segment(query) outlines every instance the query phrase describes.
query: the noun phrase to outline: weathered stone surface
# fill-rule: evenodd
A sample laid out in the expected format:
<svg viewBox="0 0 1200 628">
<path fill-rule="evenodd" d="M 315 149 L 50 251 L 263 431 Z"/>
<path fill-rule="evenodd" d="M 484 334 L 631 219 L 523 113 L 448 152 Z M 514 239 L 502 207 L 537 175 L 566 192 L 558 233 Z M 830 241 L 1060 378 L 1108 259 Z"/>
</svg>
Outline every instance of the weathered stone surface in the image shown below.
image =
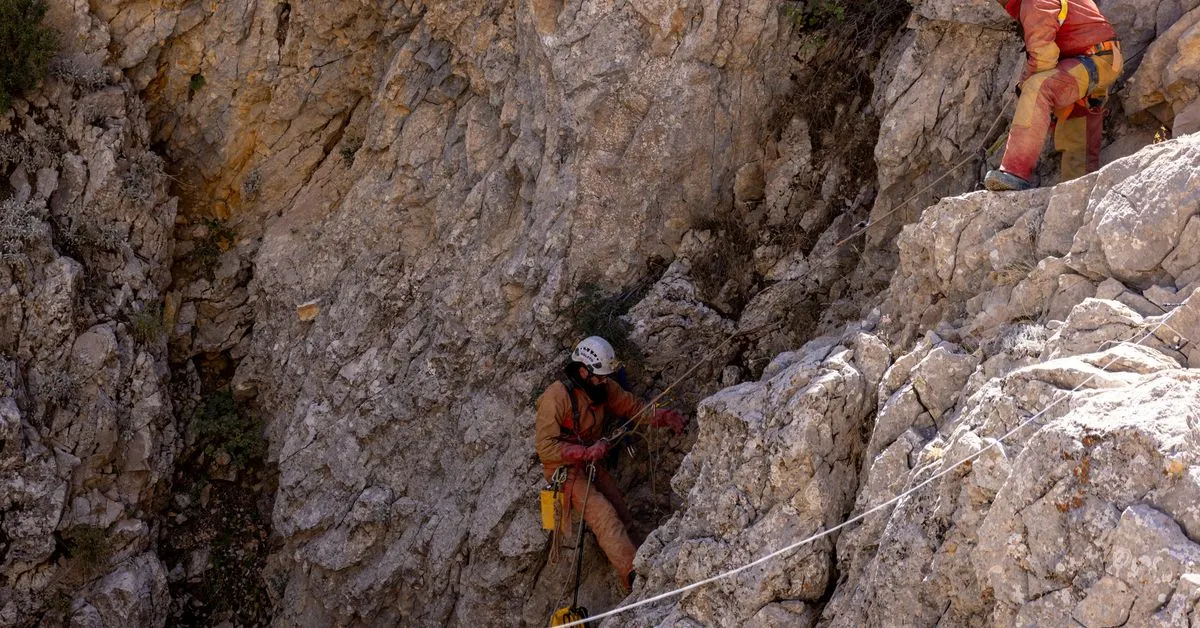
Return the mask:
<svg viewBox="0 0 1200 628">
<path fill-rule="evenodd" d="M 1126 586 L 1130 620 L 1144 622 L 1155 612 L 1183 574 L 1193 569 L 1200 556 L 1200 547 L 1185 536 L 1171 515 L 1138 502 L 1156 503 L 1158 494 L 1180 490 L 1171 462 L 1193 465 L 1185 418 L 1196 383 L 1192 374 L 1143 379 L 1133 390 L 1114 391 L 1091 396 L 1062 421 L 1042 432 L 1021 457 L 1007 486 L 1001 490 L 979 531 L 980 545 L 974 559 L 980 579 L 995 592 L 997 603 L 992 619 L 1002 624 L 1044 591 L 1068 585 L 1079 594 L 1105 573 Z M 1196 515 L 1185 510 L 1174 515 L 1184 521 Z"/>
<path fill-rule="evenodd" d="M 1183 487 L 1164 469 L 1185 469 L 1194 454 L 1186 415 L 1199 383 L 1194 375 L 1157 361 L 1154 351 L 1136 353 L 1091 355 L 1048 362 L 1042 367 L 1022 369 L 987 385 L 971 397 L 948 437 L 932 440 L 913 461 L 907 482 L 915 482 L 986 447 L 992 448 L 973 464 L 941 478 L 902 501 L 888 514 L 886 526 L 876 517 L 841 537 L 838 556 L 848 555 L 849 580 L 839 588 L 823 616 L 834 625 L 860 625 L 887 617 L 908 616 L 916 626 L 952 619 L 956 624 L 985 621 L 1003 625 L 1036 623 L 1070 615 L 1111 563 L 1109 530 L 1116 528 L 1123 508 L 1146 502 L 1162 505 L 1161 494 L 1195 490 Z M 886 476 L 872 472 L 874 504 L 896 493 L 903 481 L 888 491 L 881 482 L 896 482 L 895 467 L 886 453 L 876 463 L 893 472 Z M 1126 574 L 1123 581 L 1135 597 L 1152 595 L 1144 579 Z M 1093 601 L 1078 612 L 1093 615 L 1119 612 L 1117 604 Z M 1176 552 L 1191 552 L 1191 542 L 1180 536 L 1162 543 Z M 994 442 L 1035 413 L 1040 418 L 999 445 Z M 1173 515 L 1180 523 L 1195 520 L 1194 508 L 1173 508 Z M 1152 610 L 1139 607 L 1135 616 L 1145 620 Z M 908 576 L 915 570 L 926 574 L 917 581 Z M 1174 583 L 1183 572 L 1162 576 Z M 1107 363 L 1108 375 L 1097 368 Z"/>
<path fill-rule="evenodd" d="M 988 0 L 951 1 L 945 0 L 913 0 L 914 12 L 924 18 L 931 20 L 964 24 L 971 24 L 996 28 L 1001 28 L 1010 23 L 1011 19 L 996 3 Z"/>
<path fill-rule="evenodd" d="M 931 415 L 935 421 L 941 419 L 944 414 L 953 407 L 956 401 L 956 393 L 962 389 L 980 361 L 976 356 L 955 353 L 942 345 L 931 351 L 914 367 L 910 375 L 914 389 L 922 405 Z"/>
<path fill-rule="evenodd" d="M 0 623 L 11 626 L 74 620 L 89 625 L 162 625 L 166 618 L 167 588 L 158 559 L 146 551 L 156 543 L 151 507 L 155 492 L 170 475 L 179 443 L 167 387 L 167 366 L 160 319 L 152 317 L 169 280 L 175 205 L 168 197 L 160 160 L 148 152 L 150 140 L 142 102 L 129 84 L 114 84 L 112 69 L 101 66 L 108 41 L 83 3 L 52 3 L 47 22 L 58 29 L 63 50 L 37 94 L 0 116 L 0 174 L 6 182 L 0 220 L 5 226 L 0 262 L 0 379 L 0 498 L 2 550 L 0 554 Z"/>
<path fill-rule="evenodd" d="M 675 258 L 694 214 L 735 200 L 734 183 L 743 202 L 758 197 L 761 144 L 773 109 L 790 90 L 787 61 L 795 46 L 774 2 L 756 1 L 737 6 L 483 2 L 384 4 L 356 10 L 292 5 L 285 21 L 276 7 L 247 2 L 165 9 L 176 24 L 169 39 L 130 68 L 154 104 L 150 118 L 173 159 L 193 164 L 186 180 L 198 191 L 182 198 L 195 215 L 228 216 L 238 231 L 213 278 L 184 288 L 180 312 L 188 314 L 172 346 L 185 354 L 203 351 L 243 356 L 233 385 L 257 393 L 281 476 L 273 523 L 287 546 L 278 554 L 287 585 L 279 622 L 320 623 L 397 618 L 420 625 L 522 616 L 543 557 L 545 537 L 524 527 L 538 470 L 529 464 L 530 399 L 563 359 L 571 300 L 581 282 L 592 282 L 609 291 L 644 279 L 650 258 Z M 631 313 L 635 339 L 646 348 L 649 380 L 669 381 L 692 365 L 682 357 L 707 350 L 734 329 L 733 321 L 699 298 L 680 265 Z M 388 516 L 375 522 L 348 516 L 364 494 L 379 492 Z M 121 40 L 134 28 L 116 6 L 98 11 Z M 734 347 L 696 375 L 697 383 L 717 378 Z M 318 299 L 320 316 L 300 322 L 295 308 Z M 205 81 L 188 96 L 189 79 L 197 74 Z M 684 387 L 681 402 L 701 395 Z M 249 283 L 244 305 L 236 287 Z M 130 62 L 142 54 L 129 45 Z M 220 63 L 218 55 L 245 63 Z"/>
<path fill-rule="evenodd" d="M 96 586 L 95 592 L 86 597 L 84 602 L 76 604 L 71 613 L 70 625 L 91 628 L 97 628 L 116 625 L 135 626 L 161 626 L 166 623 L 169 607 L 166 572 L 160 560 L 150 551 L 119 565 Z"/>
<path fill-rule="evenodd" d="M 913 334 L 939 320 L 959 321 L 977 338 L 987 338 L 999 327 L 1022 318 L 1061 317 L 1086 296 L 1094 296 L 1097 284 L 1110 277 L 1127 286 L 1144 287 L 1173 281 L 1174 274 L 1163 266 L 1169 263 L 1181 275 L 1182 240 L 1200 189 L 1196 173 L 1200 142 L 1190 137 L 1165 143 L 1111 164 L 1100 173 L 1058 186 L 1015 195 L 973 194 L 945 200 L 928 210 L 920 223 L 908 226 L 898 239 L 902 261 L 884 312 L 892 326 L 899 325 L 902 334 Z M 1073 234 L 1069 251 L 1062 259 L 1038 255 L 1061 253 L 1067 234 Z M 1135 294 L 1137 306 L 1162 310 Z"/>
<path fill-rule="evenodd" d="M 1164 607 L 1191 567 L 1195 536 L 1175 532 L 1190 529 L 1200 511 L 1179 501 L 1197 489 L 1189 471 L 1195 463 L 1197 383 L 1183 338 L 1194 328 L 1190 292 L 1178 293 L 1161 261 L 1176 248 L 1192 209 L 1191 147 L 1187 140 L 1121 160 L 1090 179 L 1019 195 L 971 195 L 942 201 L 900 237 L 901 260 L 881 325 L 902 341 L 935 328 L 942 336 L 979 338 L 983 361 L 973 375 L 940 391 L 969 397 L 937 430 L 916 389 L 915 366 L 930 355 L 934 344 L 925 338 L 886 375 L 855 510 L 861 513 L 919 483 L 930 482 L 893 507 L 874 513 L 841 535 L 837 554 L 843 579 L 821 617 L 830 625 L 866 625 L 905 616 L 914 624 L 1056 625 L 1074 620 L 1089 625 L 1187 623 L 1188 597 Z M 1165 564 L 1162 578 L 1137 575 L 1124 566 L 1154 560 L 1155 552 L 1169 552 L 1179 562 Z M 1148 215 L 1117 198 L 1133 189 L 1164 198 Z M 1139 538 L 1137 548 L 1116 550 L 1118 525 Z M 1119 254 L 1096 233 L 1105 229 L 1126 239 Z M 942 477 L 933 474 L 976 453 L 980 457 Z M 1178 185 L 1154 187 L 1158 177 L 1181 177 Z M 1009 433 L 1032 416 L 1037 423 Z"/>
<path fill-rule="evenodd" d="M 697 445 L 675 480 L 683 508 L 653 535 L 638 560 L 647 577 L 637 596 L 706 576 L 889 499 L 946 463 L 986 449 L 980 458 L 901 503 L 780 562 L 635 616 L 641 623 L 799 625 L 911 618 L 912 624 L 1179 622 L 1196 608 L 1195 561 L 1180 560 L 1155 581 L 1087 526 L 1068 540 L 1096 547 L 1080 577 L 1055 592 L 1054 527 L 1090 505 L 1058 513 L 1016 477 L 1032 470 L 1065 486 L 1077 478 L 1049 443 L 1079 453 L 1093 446 L 1067 427 L 1083 409 L 1112 418 L 1142 407 L 1189 413 L 1200 321 L 1191 295 L 1200 285 L 1195 140 L 1167 142 L 1070 184 L 1023 194 L 940 198 L 975 186 L 983 164 L 951 169 L 1002 133 L 1008 92 L 1021 60 L 1011 22 L 993 0 L 919 0 L 901 33 L 869 33 L 888 45 L 880 66 L 829 115 L 864 123 L 838 126 L 786 105 L 803 92 L 811 45 L 778 1 L 752 0 L 738 4 L 461 1 L 307 5 L 249 0 L 204 4 L 133 0 L 108 3 L 53 2 L 49 20 L 65 33 L 66 61 L 39 92 L 0 117 L 0 133 L 29 143 L 21 163 L 0 162 L 15 211 L 0 217 L 21 252 L 0 262 L 0 491 L 6 517 L 0 623 L 25 622 L 72 560 L 54 564 L 55 532 L 100 527 L 115 541 L 98 578 L 71 591 L 70 620 L 84 625 L 162 624 L 165 569 L 148 550 L 159 529 L 146 510 L 179 445 L 166 384 L 166 340 L 147 326 L 176 270 L 162 320 L 186 398 L 214 373 L 234 372 L 232 392 L 264 411 L 279 479 L 273 523 L 281 543 L 269 576 L 281 624 L 456 624 L 543 620 L 567 575 L 563 564 L 547 568 L 530 498 L 541 477 L 529 460 L 530 400 L 565 355 L 576 288 L 590 282 L 619 297 L 628 285 L 651 286 L 627 305 L 633 340 L 646 352 L 648 392 L 659 390 L 739 329 L 743 334 L 675 390 L 684 404 L 762 370 L 763 379 L 720 392 L 702 405 Z M 1196 539 L 1194 438 L 1150 422 L 1111 436 L 1135 442 L 1091 467 L 1094 474 L 1162 458 L 1164 475 L 1132 505 L 1113 480 L 1095 483 L 1101 521 L 1130 555 L 1192 555 L 1179 534 Z M 1170 108 L 1177 133 L 1194 115 L 1193 0 L 1115 0 L 1103 3 L 1131 52 L 1163 32 L 1127 99 Z M 983 522 L 1021 534 L 1025 554 L 992 560 L 1038 591 L 1027 596 L 975 566 Z M 872 204 L 873 227 L 859 283 L 889 284 L 891 233 L 921 217 L 897 242 L 901 268 L 880 300 L 845 278 L 860 252 L 851 234 Z M 1047 417 L 1046 441 L 993 444 L 1007 428 L 1078 385 Z M 601 606 L 615 603 L 603 559 L 589 549 L 587 597 Z M 180 201 L 166 198 L 151 142 L 166 152 Z M 172 581 L 203 576 L 207 553 L 192 552 Z M 879 119 L 873 164 L 851 150 Z M 991 506 L 997 498 L 1034 503 L 1015 514 Z M 945 174 L 950 176 L 902 209 L 898 203 Z M 1117 344 L 1154 329 L 1145 350 Z M 714 261 L 743 267 L 727 282 Z M 1118 140 L 1144 137 L 1116 120 Z M 794 352 L 813 327 L 829 333 Z M 846 311 L 878 311 L 844 327 Z"/>
<path fill-rule="evenodd" d="M 1145 111 L 1170 127 L 1174 136 L 1178 137 L 1200 130 L 1200 65 L 1196 61 L 1200 45 L 1200 10 L 1193 8 L 1150 44 L 1136 72 L 1129 80 L 1128 87 L 1123 96 L 1126 109 L 1131 114 Z"/>
<path fill-rule="evenodd" d="M 722 316 L 702 300 L 689 273 L 690 269 L 685 257 L 673 263 L 642 299 L 625 316 L 632 326 L 630 337 L 646 355 L 645 366 L 669 381 L 674 381 L 690 372 L 688 379 L 677 391 L 677 396 L 690 406 L 699 400 L 698 391 L 691 388 L 691 381 L 713 381 L 723 365 L 729 363 L 736 350 L 730 337 L 737 331 L 733 322 Z M 694 356 L 701 364 L 689 361 L 678 361 L 680 353 Z M 685 254 L 693 237 L 690 233 L 684 244 Z"/>
<path fill-rule="evenodd" d="M 747 562 L 795 538 L 814 533 L 836 521 L 848 509 L 856 490 L 861 423 L 875 405 L 874 392 L 883 371 L 877 339 L 863 333 L 840 344 L 816 344 L 768 379 L 742 384 L 707 399 L 699 408 L 699 437 L 671 484 L 685 499 L 685 509 L 652 534 L 639 552 L 636 567 L 645 579 L 633 598 L 698 580 Z M 728 582 L 692 592 L 670 607 L 636 611 L 624 620 L 640 624 L 695 622 L 704 625 L 765 622 L 786 617 L 810 626 L 815 619 L 815 605 L 829 584 L 832 546 L 827 539 L 786 558 L 736 576 Z"/>
</svg>

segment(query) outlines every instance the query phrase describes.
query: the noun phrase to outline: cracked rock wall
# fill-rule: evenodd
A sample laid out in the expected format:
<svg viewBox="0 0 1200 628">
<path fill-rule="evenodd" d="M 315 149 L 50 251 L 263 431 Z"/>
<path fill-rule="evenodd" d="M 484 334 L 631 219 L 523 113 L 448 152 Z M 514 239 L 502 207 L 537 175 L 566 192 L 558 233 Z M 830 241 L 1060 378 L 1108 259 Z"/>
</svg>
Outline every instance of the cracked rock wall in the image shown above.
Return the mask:
<svg viewBox="0 0 1200 628">
<path fill-rule="evenodd" d="M 0 116 L 0 288 L 0 584 L 0 625 L 160 625 L 165 621 L 168 595 L 165 569 L 154 552 L 158 524 L 154 517 L 154 500 L 159 483 L 170 474 L 179 441 L 169 393 L 165 330 L 158 304 L 170 280 L 176 200 L 167 195 L 161 159 L 149 151 L 150 130 L 141 98 L 120 72 L 103 65 L 107 35 L 83 8 L 54 6 L 46 22 L 60 33 L 64 48 L 41 89 Z"/>
<path fill-rule="evenodd" d="M 728 204 L 737 169 L 756 161 L 771 111 L 788 91 L 789 40 L 776 3 L 759 0 L 734 4 L 631 2 L 368 2 L 354 6 L 248 2 L 209 4 L 117 2 L 95 9 L 114 34 L 120 65 L 146 93 L 156 140 L 181 170 L 181 266 L 206 233 L 201 218 L 222 218 L 238 235 L 209 278 L 179 286 L 169 299 L 180 304 L 171 350 L 178 356 L 225 354 L 239 363 L 234 388 L 269 413 L 269 437 L 280 474 L 273 526 L 285 544 L 274 567 L 287 581 L 281 623 L 465 623 L 520 614 L 543 559 L 544 541 L 528 504 L 538 473 L 529 462 L 530 399 L 563 354 L 564 309 L 575 286 L 587 279 L 613 288 L 644 278 L 649 258 L 672 258 L 696 212 Z M 300 321 L 296 307 L 307 302 L 316 320 Z"/>
<path fill-rule="evenodd" d="M 944 199 L 899 236 L 900 265 L 872 317 L 781 357 L 760 381 L 725 390 L 700 403 L 700 436 L 673 482 L 686 503 L 638 554 L 636 566 L 646 577 L 630 599 L 642 598 L 728 570 L 883 503 L 912 487 L 913 493 L 841 531 L 738 576 L 610 621 L 643 625 L 885 625 L 903 616 L 909 625 L 1188 625 L 1197 618 L 1197 516 L 1200 421 L 1193 338 L 1200 337 L 1200 291 L 1180 257 L 1183 226 L 1200 210 L 1196 162 L 1200 139 L 1194 135 L 1148 148 L 1075 182 L 1020 194 L 979 193 Z"/>
<path fill-rule="evenodd" d="M 873 183 L 854 178 L 855 155 L 831 155 L 815 117 L 787 110 L 813 52 L 779 2 L 369 1 L 350 3 L 123 1 L 92 4 L 62 1 L 51 10 L 77 64 L 8 118 L 3 135 L 66 157 L 5 161 L 6 220 L 31 234 L 10 240 L 2 341 L 9 486 L 2 614 L 19 618 L 66 584 L 85 583 L 52 606 L 82 624 L 161 624 L 166 584 L 145 505 L 179 445 L 165 390 L 166 362 L 229 371 L 238 400 L 262 410 L 279 479 L 272 524 L 280 545 L 267 574 L 281 624 L 454 625 L 514 618 L 537 624 L 558 602 L 531 500 L 541 474 L 530 460 L 531 402 L 571 343 L 570 305 L 584 282 L 611 289 L 654 283 L 628 311 L 635 342 L 649 353 L 642 379 L 663 384 L 730 334 L 786 317 L 790 329 L 724 352 L 679 395 L 687 404 L 750 373 L 763 375 L 701 402 L 696 446 L 673 483 L 685 508 L 652 535 L 638 565 L 655 588 L 682 583 L 892 495 L 957 451 L 971 451 L 1065 382 L 1119 357 L 1121 375 L 1073 394 L 1049 427 L 1078 466 L 1091 450 L 1071 439 L 1134 434 L 1144 448 L 1104 453 L 1103 465 L 1140 457 L 1163 462 L 1169 473 L 1123 493 L 1097 480 L 1086 530 L 1117 541 L 1065 573 L 1040 553 L 1073 519 L 992 552 L 1000 571 L 981 570 L 971 561 L 981 524 L 1018 534 L 1031 505 L 1078 510 L 1071 466 L 1042 460 L 1051 450 L 1018 446 L 970 472 L 971 492 L 907 505 L 730 585 L 638 614 L 641 623 L 787 625 L 878 620 L 884 612 L 1002 623 L 1113 620 L 1120 599 L 1134 618 L 1193 612 L 1195 583 L 1186 471 L 1190 433 L 1172 421 L 1120 428 L 1126 401 L 1162 388 L 1181 391 L 1164 417 L 1190 400 L 1195 314 L 1190 306 L 1135 354 L 1112 353 L 1111 342 L 1154 323 L 1195 289 L 1195 141 L 1170 142 L 1073 183 L 1020 196 L 947 198 L 889 243 L 939 196 L 971 189 L 984 163 L 964 167 L 871 234 L 860 273 L 891 289 L 879 300 L 847 287 L 834 245 L 867 209 L 878 219 L 1000 132 L 990 131 L 1019 64 L 1018 39 L 994 1 L 914 1 L 906 27 L 886 38 L 869 100 L 853 93 L 838 111 L 879 123 Z M 1102 3 L 1131 49 L 1154 43 L 1122 103 L 1184 134 L 1194 118 L 1193 0 L 1110 0 Z M 714 255 L 747 232 L 719 226 L 731 217 L 761 229 L 742 258 L 757 282 L 711 281 Z M 954 587 L 900 587 L 898 577 L 916 564 L 875 544 L 886 533 Z M 1063 486 L 1052 500 L 1010 480 L 1013 468 L 1036 470 Z M 1133 555 L 1181 556 L 1150 589 Z M 99 567 L 80 564 L 92 529 L 116 531 Z M 1120 119 L 1110 154 L 1127 155 L 1146 134 Z M 1072 427 L 1084 405 L 1111 409 L 1113 426 Z M 777 357 L 819 323 L 815 306 L 836 300 L 817 340 Z M 177 203 L 167 197 L 150 146 L 166 157 Z M 161 298 L 163 339 L 148 325 Z M 1153 594 L 1169 596 L 1169 608 L 1147 608 Z M 802 239 L 780 238 L 796 222 Z"/>
</svg>

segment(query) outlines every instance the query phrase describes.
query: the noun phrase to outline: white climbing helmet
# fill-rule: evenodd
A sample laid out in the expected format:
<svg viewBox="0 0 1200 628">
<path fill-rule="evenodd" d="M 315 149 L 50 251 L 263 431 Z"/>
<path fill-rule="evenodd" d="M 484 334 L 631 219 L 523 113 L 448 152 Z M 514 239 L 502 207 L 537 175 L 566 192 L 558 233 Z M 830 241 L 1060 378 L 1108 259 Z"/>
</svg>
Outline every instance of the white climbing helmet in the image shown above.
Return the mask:
<svg viewBox="0 0 1200 628">
<path fill-rule="evenodd" d="M 608 375 L 614 373 L 618 367 L 614 349 L 608 341 L 598 336 L 591 336 L 580 342 L 575 348 L 571 355 L 572 360 L 583 364 L 588 367 L 591 372 L 597 375 Z"/>
</svg>

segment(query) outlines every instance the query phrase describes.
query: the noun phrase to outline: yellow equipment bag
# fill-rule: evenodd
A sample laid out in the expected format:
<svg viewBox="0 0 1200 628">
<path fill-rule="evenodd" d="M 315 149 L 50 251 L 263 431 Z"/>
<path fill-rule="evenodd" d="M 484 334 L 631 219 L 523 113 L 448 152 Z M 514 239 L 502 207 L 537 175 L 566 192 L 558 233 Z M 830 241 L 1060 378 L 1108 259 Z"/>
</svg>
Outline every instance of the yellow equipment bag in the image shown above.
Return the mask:
<svg viewBox="0 0 1200 628">
<path fill-rule="evenodd" d="M 540 504 L 541 520 L 544 530 L 558 532 L 559 528 L 558 519 L 562 514 L 567 512 L 567 495 L 563 488 L 568 476 L 568 467 L 560 466 L 555 472 L 547 485 L 540 490 Z"/>
<path fill-rule="evenodd" d="M 558 518 L 558 514 L 565 508 L 566 496 L 565 492 L 551 488 L 543 488 L 540 492 L 541 516 L 541 521 L 544 529 L 548 531 L 554 531 L 556 528 L 556 522 Z"/>
<path fill-rule="evenodd" d="M 586 619 L 588 615 L 586 609 L 582 607 L 574 606 L 560 609 L 555 612 L 551 618 L 550 626 L 563 626 L 578 621 Z"/>
</svg>

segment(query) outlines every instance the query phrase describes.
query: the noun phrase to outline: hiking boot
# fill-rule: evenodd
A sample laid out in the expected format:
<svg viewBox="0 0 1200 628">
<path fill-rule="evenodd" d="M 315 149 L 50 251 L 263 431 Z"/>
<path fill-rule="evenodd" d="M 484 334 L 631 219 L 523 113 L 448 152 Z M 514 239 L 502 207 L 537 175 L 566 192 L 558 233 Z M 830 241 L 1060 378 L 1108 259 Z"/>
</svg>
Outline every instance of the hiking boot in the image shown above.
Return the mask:
<svg viewBox="0 0 1200 628">
<path fill-rule="evenodd" d="M 985 177 L 984 182 L 985 186 L 988 190 L 996 192 L 1015 191 L 1021 191 L 1030 189 L 1034 187 L 1032 183 L 1014 174 L 998 169 L 996 170 L 990 170 Z"/>
</svg>

